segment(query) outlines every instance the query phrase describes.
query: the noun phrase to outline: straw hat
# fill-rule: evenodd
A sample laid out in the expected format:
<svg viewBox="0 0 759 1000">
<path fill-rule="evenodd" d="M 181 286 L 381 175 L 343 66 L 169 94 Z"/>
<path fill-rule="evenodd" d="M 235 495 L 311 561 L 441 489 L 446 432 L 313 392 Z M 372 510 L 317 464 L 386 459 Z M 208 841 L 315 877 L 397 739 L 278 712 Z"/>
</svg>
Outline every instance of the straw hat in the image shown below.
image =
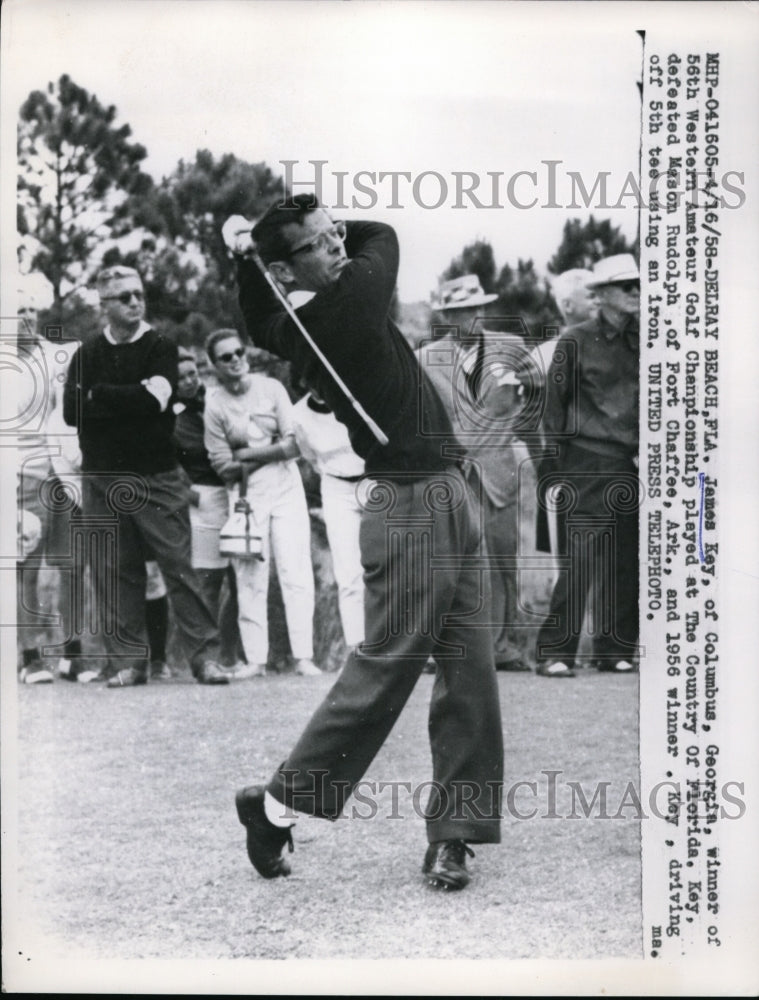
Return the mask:
<svg viewBox="0 0 759 1000">
<path fill-rule="evenodd" d="M 434 310 L 444 311 L 482 306 L 492 302 L 498 298 L 497 294 L 486 294 L 482 288 L 478 274 L 470 274 L 442 282 L 437 291 L 431 296 L 430 304 Z"/>
</svg>

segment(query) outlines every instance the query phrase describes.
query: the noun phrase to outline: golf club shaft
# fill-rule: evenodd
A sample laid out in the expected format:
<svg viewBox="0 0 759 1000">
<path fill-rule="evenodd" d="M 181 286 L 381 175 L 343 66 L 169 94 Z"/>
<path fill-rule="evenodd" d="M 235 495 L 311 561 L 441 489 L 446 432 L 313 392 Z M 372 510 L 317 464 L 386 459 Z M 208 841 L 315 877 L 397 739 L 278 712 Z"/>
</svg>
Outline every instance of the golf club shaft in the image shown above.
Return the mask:
<svg viewBox="0 0 759 1000">
<path fill-rule="evenodd" d="M 378 442 L 383 445 L 388 445 L 388 438 L 377 424 L 368 414 L 360 403 L 352 394 L 344 382 L 310 335 L 298 317 L 295 311 L 258 255 L 254 253 L 253 258 L 272 289 L 274 293 L 328 372 L 352 405 L 353 409 L 364 422 Z"/>
</svg>

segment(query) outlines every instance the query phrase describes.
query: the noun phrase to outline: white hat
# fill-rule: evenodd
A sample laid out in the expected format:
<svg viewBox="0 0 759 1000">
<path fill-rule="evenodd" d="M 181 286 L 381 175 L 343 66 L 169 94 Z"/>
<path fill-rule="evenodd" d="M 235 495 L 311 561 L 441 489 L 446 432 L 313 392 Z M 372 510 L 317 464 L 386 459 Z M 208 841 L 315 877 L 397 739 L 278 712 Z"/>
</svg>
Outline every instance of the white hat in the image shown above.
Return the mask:
<svg viewBox="0 0 759 1000">
<path fill-rule="evenodd" d="M 433 309 L 442 311 L 480 306 L 493 302 L 498 298 L 498 294 L 486 294 L 482 288 L 478 274 L 470 274 L 453 279 L 441 282 L 437 292 L 432 295 L 430 303 Z"/>
<path fill-rule="evenodd" d="M 619 254 L 599 260 L 594 266 L 592 279 L 586 282 L 586 286 L 590 288 L 608 284 L 612 284 L 640 279 L 640 275 L 634 257 L 630 254 Z"/>
</svg>

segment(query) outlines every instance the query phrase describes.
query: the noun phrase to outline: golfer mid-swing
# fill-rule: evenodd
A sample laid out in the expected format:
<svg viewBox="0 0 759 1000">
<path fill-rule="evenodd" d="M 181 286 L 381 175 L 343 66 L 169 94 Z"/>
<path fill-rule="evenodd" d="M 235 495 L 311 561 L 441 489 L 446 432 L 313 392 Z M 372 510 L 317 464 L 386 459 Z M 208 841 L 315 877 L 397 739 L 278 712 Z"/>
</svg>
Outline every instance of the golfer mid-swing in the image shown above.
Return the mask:
<svg viewBox="0 0 759 1000">
<path fill-rule="evenodd" d="M 378 223 L 333 221 L 312 195 L 299 195 L 269 209 L 255 226 L 238 215 L 226 221 L 223 232 L 227 245 L 237 254 L 240 302 L 251 341 L 291 362 L 294 375 L 313 388 L 347 427 L 354 450 L 365 460 L 366 478 L 358 487 L 363 507 L 360 542 L 365 585 L 365 641 L 350 658 L 290 754 L 266 786 L 250 786 L 236 794 L 239 819 L 247 828 L 247 852 L 258 873 L 267 878 L 290 874 L 289 862 L 282 856 L 297 811 L 335 820 L 387 737 L 431 655 L 438 664 L 430 705 L 429 728 L 433 767 L 425 813 L 428 842 L 422 870 L 432 886 L 459 890 L 468 883 L 467 843 L 499 843 L 503 745 L 486 584 L 481 558 L 481 522 L 476 498 L 470 492 L 456 460 L 455 440 L 443 403 L 389 314 L 398 270 L 398 243 L 392 227 Z M 299 290 L 315 294 L 294 313 L 276 286 L 289 293 Z M 385 780 L 408 780 L 408 776 L 393 774 Z"/>
</svg>

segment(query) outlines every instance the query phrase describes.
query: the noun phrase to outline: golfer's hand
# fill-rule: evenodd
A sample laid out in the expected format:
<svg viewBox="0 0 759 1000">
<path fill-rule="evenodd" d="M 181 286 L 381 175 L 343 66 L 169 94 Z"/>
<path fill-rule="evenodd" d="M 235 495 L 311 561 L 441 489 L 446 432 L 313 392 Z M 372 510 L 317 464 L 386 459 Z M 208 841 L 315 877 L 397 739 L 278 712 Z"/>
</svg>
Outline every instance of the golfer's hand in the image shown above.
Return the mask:
<svg viewBox="0 0 759 1000">
<path fill-rule="evenodd" d="M 228 217 L 222 228 L 222 236 L 226 245 L 233 253 L 243 254 L 255 248 L 251 234 L 254 223 L 239 214 Z"/>
</svg>

